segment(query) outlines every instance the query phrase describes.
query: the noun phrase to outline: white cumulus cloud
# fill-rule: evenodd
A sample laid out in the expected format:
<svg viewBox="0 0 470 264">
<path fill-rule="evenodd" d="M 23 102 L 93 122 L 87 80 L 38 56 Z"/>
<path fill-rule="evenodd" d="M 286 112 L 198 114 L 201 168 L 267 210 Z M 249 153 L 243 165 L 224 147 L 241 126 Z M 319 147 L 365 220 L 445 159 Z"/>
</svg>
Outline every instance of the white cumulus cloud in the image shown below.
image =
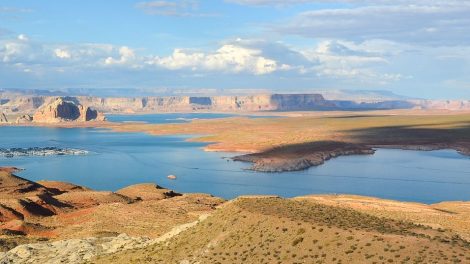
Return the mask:
<svg viewBox="0 0 470 264">
<path fill-rule="evenodd" d="M 130 48 L 126 46 L 124 46 L 119 48 L 119 58 L 109 57 L 108 56 L 105 60 L 105 64 L 110 65 L 119 65 L 131 63 L 135 61 L 136 59 L 136 55 L 134 51 Z"/>
<path fill-rule="evenodd" d="M 175 49 L 172 55 L 165 57 L 156 57 L 149 63 L 172 69 L 179 69 L 188 68 L 192 70 L 201 70 L 235 72 L 246 72 L 258 75 L 271 73 L 281 68 L 276 61 L 262 56 L 260 50 L 252 49 L 234 45 L 232 44 L 225 44 L 213 53 L 193 52 L 180 49 Z"/>
<path fill-rule="evenodd" d="M 71 54 L 66 50 L 58 48 L 54 50 L 54 52 L 55 56 L 61 59 L 69 59 L 71 58 Z"/>
</svg>

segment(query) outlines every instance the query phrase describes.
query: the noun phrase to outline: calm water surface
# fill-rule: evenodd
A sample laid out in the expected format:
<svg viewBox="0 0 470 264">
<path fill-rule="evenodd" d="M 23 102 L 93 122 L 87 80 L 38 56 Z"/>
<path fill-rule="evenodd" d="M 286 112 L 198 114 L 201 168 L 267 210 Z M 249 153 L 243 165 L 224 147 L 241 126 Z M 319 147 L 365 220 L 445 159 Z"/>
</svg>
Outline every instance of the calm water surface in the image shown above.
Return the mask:
<svg viewBox="0 0 470 264">
<path fill-rule="evenodd" d="M 202 151 L 203 143 L 185 142 L 186 136 L 151 136 L 141 133 L 116 133 L 99 129 L 79 128 L 0 127 L 0 147 L 16 147 L 51 146 L 77 148 L 93 151 L 90 155 L 78 156 L 0 158 L 0 166 L 17 166 L 27 169 L 19 175 L 32 180 L 53 180 L 66 181 L 100 190 L 115 190 L 135 183 L 152 182 L 180 192 L 203 192 L 226 198 L 231 198 L 244 194 L 274 194 L 288 197 L 318 193 L 343 193 L 365 195 L 400 200 L 433 203 L 446 200 L 470 200 L 470 159 L 450 150 L 425 152 L 379 149 L 375 155 L 341 157 L 328 161 L 324 165 L 300 172 L 272 173 L 259 173 L 245 170 L 250 164 L 228 161 L 223 158 L 234 154 L 206 152 Z M 165 178 L 170 174 L 177 175 L 178 179 L 174 181 Z"/>
<path fill-rule="evenodd" d="M 253 118 L 274 118 L 278 116 L 254 115 L 238 115 L 234 114 L 214 113 L 171 113 L 169 114 L 157 114 L 135 115 L 107 115 L 107 120 L 114 122 L 141 122 L 161 124 L 170 123 L 184 123 L 192 121 L 190 120 L 203 119 L 211 119 L 233 117 L 239 116 Z"/>
</svg>

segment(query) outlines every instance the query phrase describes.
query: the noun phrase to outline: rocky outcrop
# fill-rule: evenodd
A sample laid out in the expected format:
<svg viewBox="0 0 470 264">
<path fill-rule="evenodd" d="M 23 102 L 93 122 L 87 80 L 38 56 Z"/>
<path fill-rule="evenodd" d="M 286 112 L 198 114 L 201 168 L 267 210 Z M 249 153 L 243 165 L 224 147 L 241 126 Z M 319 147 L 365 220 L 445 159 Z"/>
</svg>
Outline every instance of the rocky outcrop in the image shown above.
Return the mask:
<svg viewBox="0 0 470 264">
<path fill-rule="evenodd" d="M 47 190 L 46 188 L 39 184 L 22 178 L 17 176 L 13 175 L 14 172 L 19 171 L 19 169 L 12 167 L 0 167 L 0 198 L 4 198 L 8 197 L 9 198 L 24 197 L 25 193 L 36 195 L 46 194 Z"/>
<path fill-rule="evenodd" d="M 129 197 L 135 200 L 141 200 L 145 201 L 154 200 L 160 200 L 183 195 L 175 192 L 174 191 L 163 188 L 155 184 L 137 184 L 135 185 L 129 186 L 119 190 L 115 193 L 128 197 Z"/>
<path fill-rule="evenodd" d="M 26 115 L 22 115 L 17 118 L 15 123 L 18 124 L 23 124 L 30 123 L 34 120 L 33 119 L 29 114 L 24 114 Z"/>
<path fill-rule="evenodd" d="M 21 223 L 11 222 L 8 221 L 22 220 L 21 221 L 28 217 L 43 216 L 50 216 L 68 206 L 59 202 L 55 199 L 53 197 L 56 193 L 39 184 L 14 175 L 12 173 L 18 169 L 14 168 L 0 168 L 0 230 L 8 230 L 21 233 L 25 230 L 25 226 Z"/>
<path fill-rule="evenodd" d="M 124 250 L 141 248 L 155 243 L 151 239 L 143 237 L 131 237 L 125 234 L 122 234 L 116 237 L 112 237 L 100 238 L 94 237 L 79 239 L 64 240 L 48 243 L 38 243 L 21 245 L 5 253 L 0 253 L 0 263 L 83 263 L 97 256 L 110 254 Z"/>
<path fill-rule="evenodd" d="M 91 237 L 80 239 L 61 240 L 49 243 L 42 243 L 26 244 L 20 245 L 6 252 L 0 252 L 0 263 L 85 263 L 99 256 L 105 256 L 128 250 L 136 250 L 167 241 L 185 231 L 206 220 L 209 215 L 203 214 L 195 221 L 175 226 L 168 232 L 154 239 L 147 237 L 132 237 L 124 233 L 114 237 Z"/>
<path fill-rule="evenodd" d="M 41 123 L 52 123 L 67 122 L 71 121 L 76 122 L 99 121 L 105 121 L 104 115 L 94 110 L 87 106 L 82 105 L 72 98 L 68 99 L 59 97 L 60 98 L 56 98 L 49 103 L 44 105 L 35 113 L 33 118 L 34 122 Z"/>
<path fill-rule="evenodd" d="M 10 94 L 1 95 L 0 104 L 0 112 L 3 112 L 7 114 L 23 113 L 24 114 L 33 114 L 36 109 L 43 105 L 47 97 L 43 96 L 20 95 Z"/>
<path fill-rule="evenodd" d="M 6 115 L 4 113 L 0 113 L 0 124 L 4 123 L 2 124 L 8 123 L 8 119 Z"/>
</svg>

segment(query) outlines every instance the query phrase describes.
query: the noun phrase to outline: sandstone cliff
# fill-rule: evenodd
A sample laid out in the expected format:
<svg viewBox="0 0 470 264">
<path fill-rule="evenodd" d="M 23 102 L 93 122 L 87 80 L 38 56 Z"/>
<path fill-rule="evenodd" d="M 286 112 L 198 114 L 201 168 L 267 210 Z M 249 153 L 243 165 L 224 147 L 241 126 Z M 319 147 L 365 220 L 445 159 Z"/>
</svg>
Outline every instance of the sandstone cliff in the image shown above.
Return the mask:
<svg viewBox="0 0 470 264">
<path fill-rule="evenodd" d="M 50 103 L 47 103 L 37 110 L 33 118 L 34 122 L 43 123 L 54 123 L 70 121 L 80 122 L 93 121 L 101 121 L 105 120 L 104 116 L 97 111 L 90 108 L 90 107 L 81 105 L 78 101 L 74 100 L 74 98 L 64 98 L 61 97 L 53 99 Z"/>
<path fill-rule="evenodd" d="M 205 97 L 183 96 L 157 97 L 121 98 L 76 97 L 83 104 L 89 105 L 103 112 L 124 112 L 128 113 L 157 112 L 185 112 L 206 111 L 229 112 L 271 111 L 302 110 L 308 110 L 330 108 L 335 106 L 330 104 L 319 94 L 294 94 L 290 95 L 272 94 L 266 94 L 264 95 L 236 96 L 215 96 Z"/>
<path fill-rule="evenodd" d="M 1 113 L 0 116 L 0 123 L 8 123 L 8 119 L 4 113 Z"/>
<path fill-rule="evenodd" d="M 430 109 L 449 110 L 453 111 L 458 110 L 466 110 L 470 109 L 470 100 L 412 100 L 414 101 L 410 101 L 415 105 L 416 108 L 421 109 L 429 110 Z"/>
<path fill-rule="evenodd" d="M 14 95 L 8 94 L 6 95 L 2 95 L 0 99 L 0 112 L 4 112 L 6 114 L 18 113 L 33 114 L 35 110 L 39 108 L 45 102 L 48 97 L 42 96 L 20 95 Z"/>
<path fill-rule="evenodd" d="M 361 100 L 352 98 L 351 100 L 345 99 L 326 98 L 320 94 L 259 94 L 257 95 L 229 96 L 185 96 L 123 97 L 94 97 L 88 96 L 64 97 L 63 101 L 72 102 L 78 106 L 87 106 L 104 113 L 143 113 L 202 112 L 245 112 L 268 111 L 301 111 L 324 110 L 368 110 L 391 109 L 412 109 L 466 111 L 470 110 L 470 100 L 427 100 L 405 99 L 382 99 L 384 98 Z M 0 112 L 7 114 L 32 114 L 39 109 L 43 109 L 58 97 L 48 96 L 26 95 L 2 95 L 0 102 Z M 93 116 L 94 112 L 83 107 L 82 112 L 89 112 L 88 116 Z M 50 117 L 50 119 L 57 119 L 57 117 Z"/>
<path fill-rule="evenodd" d="M 32 122 L 33 118 L 28 114 L 25 114 L 20 116 L 16 119 L 16 123 L 19 124 L 29 123 Z"/>
</svg>

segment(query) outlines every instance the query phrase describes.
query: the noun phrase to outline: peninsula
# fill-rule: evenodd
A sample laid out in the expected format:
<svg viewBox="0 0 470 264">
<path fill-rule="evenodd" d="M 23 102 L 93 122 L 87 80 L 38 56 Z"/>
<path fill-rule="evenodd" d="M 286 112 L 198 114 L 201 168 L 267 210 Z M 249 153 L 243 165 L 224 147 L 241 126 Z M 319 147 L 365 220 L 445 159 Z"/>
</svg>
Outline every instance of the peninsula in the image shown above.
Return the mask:
<svg viewBox="0 0 470 264">
<path fill-rule="evenodd" d="M 453 149 L 464 155 L 468 155 L 470 151 L 470 116 L 466 113 L 438 113 L 425 111 L 407 110 L 393 111 L 349 112 L 300 112 L 287 114 L 288 116 L 277 118 L 265 118 L 253 119 L 241 117 L 207 120 L 194 120 L 190 123 L 176 124 L 106 123 L 104 127 L 123 132 L 144 132 L 154 135 L 190 134 L 203 135 L 195 137 L 189 140 L 209 143 L 204 149 L 208 151 L 240 152 L 245 153 L 232 158 L 237 161 L 253 162 L 252 170 L 275 172 L 300 170 L 319 165 L 327 160 L 342 155 L 367 154 L 374 154 L 374 148 L 392 148 L 429 151 L 427 150 Z"/>
</svg>

